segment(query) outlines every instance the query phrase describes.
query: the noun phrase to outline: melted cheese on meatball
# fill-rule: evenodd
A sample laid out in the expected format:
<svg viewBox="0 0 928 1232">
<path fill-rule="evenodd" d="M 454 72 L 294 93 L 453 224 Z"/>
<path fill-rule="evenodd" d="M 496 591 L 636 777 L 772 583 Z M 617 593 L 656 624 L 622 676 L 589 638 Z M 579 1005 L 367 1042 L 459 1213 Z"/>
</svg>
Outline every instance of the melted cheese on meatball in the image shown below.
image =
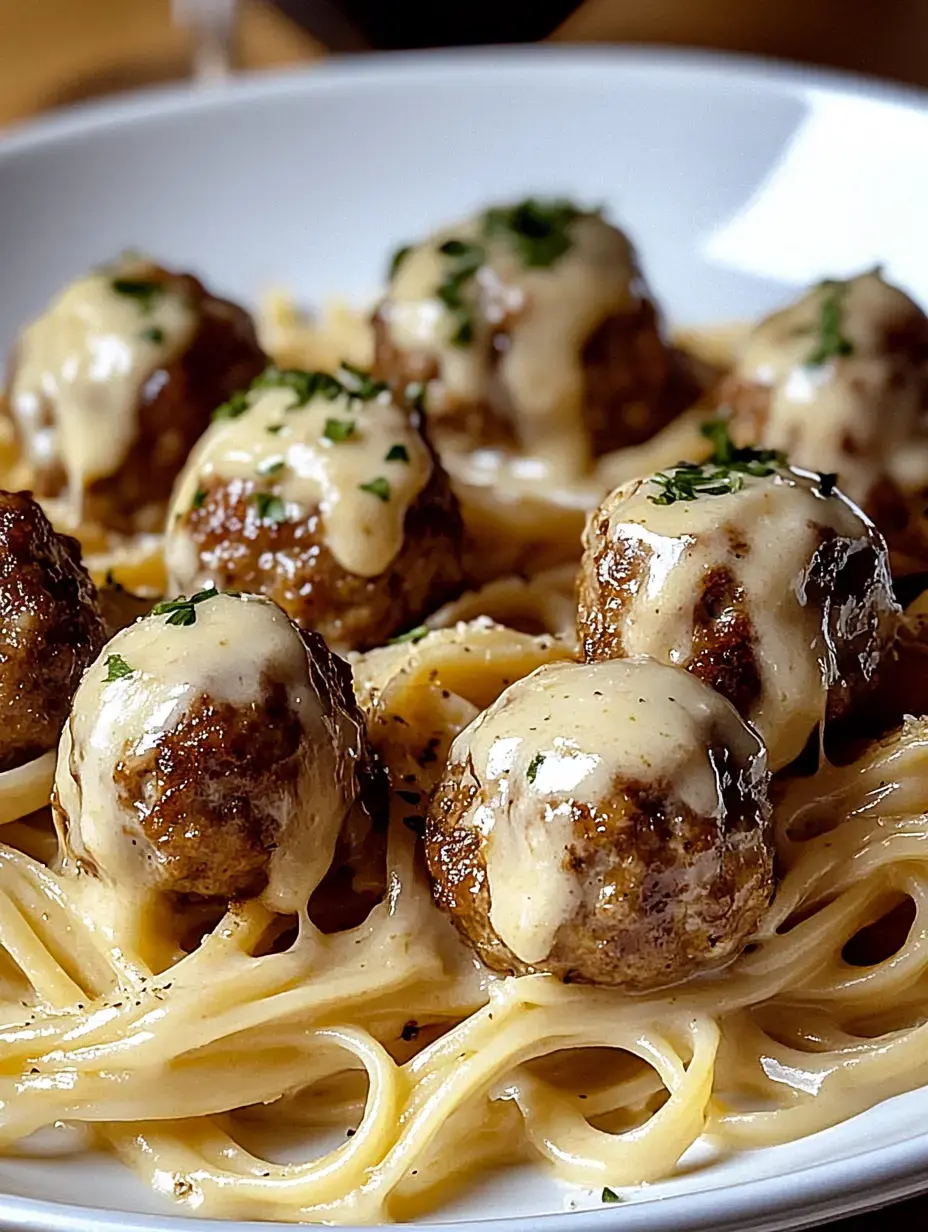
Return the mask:
<svg viewBox="0 0 928 1232">
<path fill-rule="evenodd" d="M 441 415 L 443 398 L 469 402 L 486 399 L 490 380 L 497 382 L 521 426 L 521 435 L 532 453 L 546 459 L 556 473 L 580 474 L 589 463 L 589 443 L 581 415 L 586 382 L 582 349 L 595 328 L 610 315 L 633 312 L 644 294 L 632 248 L 624 234 L 597 215 L 580 215 L 569 226 L 570 247 L 548 265 L 528 266 L 507 234 L 486 234 L 481 215 L 440 231 L 405 256 L 393 278 L 381 311 L 394 346 L 401 350 L 435 355 L 441 372 L 435 393 L 429 397 L 429 413 Z M 454 341 L 460 322 L 458 311 L 439 292 L 454 270 L 454 259 L 440 250 L 454 240 L 481 246 L 486 258 L 461 294 L 473 304 L 471 340 L 465 344 Z M 506 322 L 506 348 L 501 358 L 494 353 L 494 335 Z"/>
<path fill-rule="evenodd" d="M 360 735 L 355 723 L 335 708 L 298 632 L 276 605 L 262 597 L 218 595 L 196 604 L 193 623 L 172 624 L 170 614 L 147 616 L 115 636 L 83 677 L 60 745 L 55 783 L 59 806 L 68 819 L 67 832 L 60 837 L 68 859 L 95 870 L 122 891 L 156 886 L 157 861 L 135 810 L 144 808 L 144 800 L 131 807 L 121 802 L 113 782 L 121 763 L 155 749 L 202 695 L 243 708 L 262 701 L 269 681 L 285 685 L 289 708 L 298 716 L 305 738 L 299 776 L 291 793 L 281 795 L 278 838 L 268 866 L 268 883 L 261 899 L 274 911 L 297 912 L 330 864 L 341 822 L 355 799 L 354 759 L 359 755 Z"/>
<path fill-rule="evenodd" d="M 675 665 L 689 666 L 693 655 L 696 606 L 717 570 L 741 593 L 751 627 L 749 640 L 760 676 L 760 694 L 748 715 L 765 740 L 773 770 L 798 757 L 816 724 L 825 717 L 830 689 L 841 681 L 840 648 L 833 642 L 865 626 L 870 618 L 883 628 L 883 645 L 891 639 L 897 613 L 884 544 L 868 519 L 837 490 L 824 497 L 817 478 L 793 470 L 762 477 L 743 476 L 740 490 L 664 504 L 653 501 L 662 491 L 651 479 L 634 481 L 613 493 L 602 506 L 609 519 L 593 533 L 595 517 L 587 526 L 585 570 L 623 571 L 622 598 L 605 617 L 619 630 L 623 654 L 652 656 Z M 812 561 L 826 537 L 840 539 L 844 559 L 869 551 L 871 571 L 862 594 L 827 596 L 838 616 L 834 626 L 808 593 Z M 624 563 L 616 567 L 606 558 L 620 546 Z M 876 664 L 860 664 L 868 680 Z"/>
<path fill-rule="evenodd" d="M 840 283 L 822 283 L 789 307 L 763 320 L 749 336 L 737 361 L 734 378 L 769 389 L 770 406 L 758 438 L 760 444 L 787 451 L 795 464 L 838 474 L 842 489 L 855 501 L 865 505 L 873 486 L 886 475 L 905 491 L 928 484 L 928 373 L 926 349 L 928 322 L 907 294 L 885 282 L 877 271 Z M 914 336 L 907 351 L 904 339 L 906 332 Z"/>
<path fill-rule="evenodd" d="M 323 523 L 325 543 L 343 569 L 362 577 L 375 577 L 384 571 L 403 546 L 406 513 L 432 476 L 433 458 L 409 414 L 396 406 L 385 392 L 366 402 L 343 394 L 333 399 L 319 394 L 302 405 L 293 389 L 271 386 L 248 394 L 249 408 L 237 417 L 216 420 L 196 447 L 176 487 L 168 522 L 166 558 L 173 579 L 182 586 L 198 573 L 197 552 L 183 528 L 174 526 L 194 504 L 198 490 L 216 478 L 252 480 L 268 498 L 282 503 L 281 516 L 296 522 L 318 510 Z"/>
<path fill-rule="evenodd" d="M 27 459 L 38 469 L 59 464 L 65 472 L 71 513 L 79 517 L 83 490 L 95 480 L 114 474 L 126 457 L 137 433 L 137 407 L 146 383 L 187 348 L 195 332 L 199 315 L 185 297 L 149 281 L 150 266 L 135 263 L 90 274 L 70 284 L 52 303 L 46 312 L 24 330 L 17 344 L 9 400 Z"/>
<path fill-rule="evenodd" d="M 540 963 L 550 951 L 558 930 L 576 911 L 582 890 L 567 858 L 574 835 L 572 801 L 597 806 L 628 784 L 654 784 L 673 793 L 700 816 L 723 820 L 725 811 L 718 767 L 709 753 L 710 746 L 726 746 L 738 767 L 758 786 L 765 780 L 766 762 L 761 743 L 724 699 L 690 675 L 648 659 L 626 659 L 594 664 L 556 663 L 543 666 L 509 688 L 453 742 L 448 761 L 466 766 L 468 779 L 480 785 L 482 802 L 468 816 L 467 823 L 483 836 L 491 903 L 490 920 L 499 938 L 523 963 Z"/>
</svg>

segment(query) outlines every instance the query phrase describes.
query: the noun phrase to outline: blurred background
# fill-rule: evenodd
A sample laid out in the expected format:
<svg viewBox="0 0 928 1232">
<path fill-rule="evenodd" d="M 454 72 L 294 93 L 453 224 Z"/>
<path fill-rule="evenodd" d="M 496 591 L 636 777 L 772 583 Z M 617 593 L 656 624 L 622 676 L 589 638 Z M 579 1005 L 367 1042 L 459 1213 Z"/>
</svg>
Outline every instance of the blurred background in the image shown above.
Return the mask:
<svg viewBox="0 0 928 1232">
<path fill-rule="evenodd" d="M 358 53 L 378 49 L 538 41 L 636 43 L 707 47 L 749 52 L 850 69 L 928 87 L 928 0 L 443 0 L 430 4 L 413 0 L 0 0 L 0 126 L 70 102 L 196 75 L 206 79 L 225 72 L 312 62 L 332 53 Z"/>
</svg>

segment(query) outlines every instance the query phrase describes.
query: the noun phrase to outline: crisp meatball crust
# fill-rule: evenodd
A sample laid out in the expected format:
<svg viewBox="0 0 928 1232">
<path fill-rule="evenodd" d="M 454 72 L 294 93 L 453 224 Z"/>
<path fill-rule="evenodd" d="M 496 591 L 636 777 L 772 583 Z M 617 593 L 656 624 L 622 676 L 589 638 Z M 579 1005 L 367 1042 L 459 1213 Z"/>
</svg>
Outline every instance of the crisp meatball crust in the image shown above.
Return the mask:
<svg viewBox="0 0 928 1232">
<path fill-rule="evenodd" d="M 713 464 L 669 472 L 621 486 L 608 496 L 587 522 L 579 581 L 578 632 L 587 661 L 645 654 L 687 669 L 728 698 L 765 739 L 772 770 L 779 769 L 797 757 L 820 721 L 846 713 L 867 692 L 896 633 L 899 610 L 894 598 L 886 544 L 871 522 L 826 478 L 754 460 L 759 474 L 738 473 Z"/>
<path fill-rule="evenodd" d="M 248 313 L 234 304 L 212 296 L 194 276 L 172 272 L 141 259 L 131 258 L 81 279 L 67 287 L 43 315 L 25 329 L 12 355 L 8 407 L 30 471 L 30 481 L 39 496 L 67 497 L 74 511 L 119 531 L 158 528 L 175 479 L 193 445 L 207 427 L 212 410 L 261 371 L 266 363 Z"/>
<path fill-rule="evenodd" d="M 745 341 L 733 370 L 715 393 L 718 404 L 730 414 L 732 435 L 739 444 L 755 443 L 787 452 L 793 464 L 838 474 L 842 490 L 871 515 L 886 535 L 899 524 L 893 509 L 906 494 L 928 487 L 928 318 L 908 296 L 873 271 L 842 282 L 830 281 L 819 284 L 786 308 L 762 320 Z"/>
<path fill-rule="evenodd" d="M 644 991 L 670 985 L 736 957 L 756 927 L 769 903 L 773 882 L 766 762 L 762 744 L 725 699 L 688 673 L 644 658 L 589 664 L 567 662 L 545 665 L 510 687 L 453 742 L 444 777 L 433 794 L 427 818 L 426 852 L 435 898 L 488 967 L 510 974 L 551 973 L 562 979 Z"/>
<path fill-rule="evenodd" d="M 439 449 L 502 445 L 543 458 L 553 473 L 566 478 L 584 473 L 596 455 L 648 439 L 696 396 L 693 382 L 663 338 L 658 310 L 648 291 L 627 237 L 597 214 L 582 211 L 568 202 L 531 200 L 492 209 L 444 230 L 398 255 L 388 290 L 374 317 L 376 369 L 399 393 L 411 384 L 427 386 L 426 401 Z"/>
<path fill-rule="evenodd" d="M 166 556 L 174 587 L 185 592 L 205 585 L 266 593 L 303 628 L 317 630 L 334 646 L 361 650 L 382 643 L 448 599 L 462 586 L 462 522 L 448 479 L 423 433 L 419 413 L 397 407 L 385 387 L 346 369 L 340 380 L 328 374 L 271 371 L 231 407 L 236 413 L 216 421 L 192 456 L 175 493 L 168 525 Z"/>
<path fill-rule="evenodd" d="M 104 642 L 104 632 L 95 588 L 81 562 L 80 547 L 75 539 L 56 532 L 31 494 L 0 492 L 0 704 L 4 717 L 0 749 L 0 770 L 12 769 L 54 748 L 81 676 Z"/>
<path fill-rule="evenodd" d="M 65 861 L 136 896 L 155 892 L 224 899 L 260 896 L 268 907 L 285 913 L 301 910 L 331 864 L 339 836 L 371 777 L 370 756 L 347 665 L 332 654 L 316 634 L 303 637 L 276 605 L 261 596 L 226 596 L 211 592 L 161 605 L 107 643 L 78 689 L 60 747 L 55 789 L 55 813 Z"/>
</svg>

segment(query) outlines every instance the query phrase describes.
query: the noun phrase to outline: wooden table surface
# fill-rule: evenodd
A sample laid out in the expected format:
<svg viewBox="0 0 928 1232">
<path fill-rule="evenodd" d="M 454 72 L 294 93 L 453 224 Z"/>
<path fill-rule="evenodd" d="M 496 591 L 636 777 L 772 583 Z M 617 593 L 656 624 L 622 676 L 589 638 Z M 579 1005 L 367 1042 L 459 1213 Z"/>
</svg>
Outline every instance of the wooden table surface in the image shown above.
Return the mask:
<svg viewBox="0 0 928 1232">
<path fill-rule="evenodd" d="M 564 42 L 629 42 L 700 46 L 780 56 L 854 69 L 928 87 L 928 0 L 741 0 L 587 0 L 551 38 Z M 188 75 L 190 63 L 190 39 L 172 25 L 169 0 L 0 0 L 0 125 L 6 125 L 74 100 Z M 244 69 L 310 62 L 324 55 L 324 48 L 260 0 L 244 0 L 241 24 L 241 62 Z M 883 1232 L 889 1217 L 905 1232 L 919 1232 L 928 1225 L 927 1198 L 833 1225 L 837 1232 Z"/>
</svg>

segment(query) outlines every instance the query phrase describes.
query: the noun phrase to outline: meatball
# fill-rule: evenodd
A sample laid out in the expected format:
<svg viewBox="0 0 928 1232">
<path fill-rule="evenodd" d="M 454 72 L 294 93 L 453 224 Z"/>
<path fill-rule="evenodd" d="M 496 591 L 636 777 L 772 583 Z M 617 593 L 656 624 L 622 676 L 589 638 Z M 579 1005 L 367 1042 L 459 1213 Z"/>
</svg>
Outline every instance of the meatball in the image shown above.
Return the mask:
<svg viewBox="0 0 928 1232">
<path fill-rule="evenodd" d="M 165 603 L 109 641 L 80 684 L 60 743 L 53 804 L 65 867 L 76 867 L 129 893 L 155 892 L 225 899 L 259 896 L 268 908 L 283 913 L 300 912 L 329 867 L 344 824 L 362 796 L 370 771 L 363 721 L 354 701 L 348 665 L 331 654 L 317 635 L 302 636 L 277 606 L 261 596 L 218 595 L 212 591 Z"/>
<path fill-rule="evenodd" d="M 267 365 L 248 314 L 236 305 L 213 296 L 191 275 L 172 273 L 141 258 L 130 257 L 72 283 L 22 334 L 12 355 L 8 407 L 26 461 L 31 486 L 42 497 L 66 497 L 73 517 L 86 517 L 118 531 L 159 529 L 172 485 L 193 445 L 208 425 L 211 411 Z"/>
<path fill-rule="evenodd" d="M 773 881 L 766 760 L 762 743 L 725 699 L 688 673 L 642 658 L 587 664 L 564 662 L 545 665 L 511 686 L 454 740 L 443 780 L 433 794 L 427 818 L 426 851 L 435 899 L 489 967 L 509 974 L 550 973 L 560 978 L 643 991 L 671 984 L 737 956 L 770 903 Z"/>
<path fill-rule="evenodd" d="M 795 470 L 762 451 L 741 450 L 732 464 L 687 465 L 624 485 L 613 491 L 587 521 L 579 582 L 578 633 L 587 661 L 646 654 L 688 670 L 724 695 L 754 725 L 766 743 L 772 770 L 780 769 L 799 755 L 819 722 L 843 714 L 867 692 L 895 635 L 900 611 L 893 596 L 886 544 L 869 519 L 833 486 L 833 477 Z"/>
<path fill-rule="evenodd" d="M 359 650 L 380 644 L 452 596 L 462 586 L 462 523 L 445 473 L 422 432 L 421 414 L 397 407 L 385 386 L 352 369 L 340 369 L 338 375 L 271 369 L 225 408 L 194 452 L 178 484 L 169 516 L 165 555 L 173 586 L 185 592 L 205 585 L 266 593 L 303 629 L 319 631 L 331 645 Z"/>
<path fill-rule="evenodd" d="M 531 200 L 492 209 L 433 235 L 420 245 L 397 253 L 387 294 L 375 313 L 375 371 L 400 391 L 412 384 L 427 387 L 427 404 L 439 447 L 456 441 L 466 447 L 502 445 L 540 456 L 557 476 L 570 478 L 587 471 L 594 456 L 648 439 L 697 395 L 693 382 L 664 340 L 658 310 L 647 289 L 628 238 L 596 213 L 586 212 L 566 201 Z"/>
<path fill-rule="evenodd" d="M 732 433 L 739 444 L 756 443 L 788 452 L 793 464 L 838 474 L 842 490 L 876 519 L 886 532 L 896 523 L 891 512 L 905 494 L 928 487 L 928 318 L 906 294 L 885 281 L 878 270 L 842 282 L 824 281 L 789 306 L 762 321 L 749 336 L 732 371 L 717 391 L 717 401 L 730 412 Z"/>
<path fill-rule="evenodd" d="M 0 770 L 7 771 L 39 756 L 55 747 L 81 676 L 104 642 L 104 631 L 95 588 L 81 562 L 79 543 L 74 539 L 56 532 L 31 494 L 0 492 L 0 703 L 4 716 L 0 750 Z"/>
</svg>

